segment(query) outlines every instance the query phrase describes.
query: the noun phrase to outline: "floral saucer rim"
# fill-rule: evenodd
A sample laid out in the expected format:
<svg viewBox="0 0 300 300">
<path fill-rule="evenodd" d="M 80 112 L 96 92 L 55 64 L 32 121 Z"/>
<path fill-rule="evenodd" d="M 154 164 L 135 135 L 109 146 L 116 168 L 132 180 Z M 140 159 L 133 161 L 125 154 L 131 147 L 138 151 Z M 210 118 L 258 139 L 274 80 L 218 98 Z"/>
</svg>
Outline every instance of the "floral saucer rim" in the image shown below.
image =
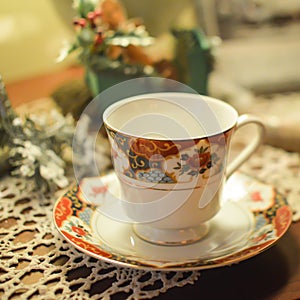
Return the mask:
<svg viewBox="0 0 300 300">
<path fill-rule="evenodd" d="M 249 208 L 249 213 L 253 215 L 255 222 L 253 233 L 249 237 L 246 244 L 238 248 L 234 248 L 226 255 L 205 260 L 193 260 L 187 259 L 179 263 L 174 263 L 170 262 L 162 265 L 153 263 L 153 261 L 141 258 L 131 259 L 131 258 L 119 253 L 117 249 L 111 249 L 104 244 L 99 243 L 99 239 L 92 228 L 92 216 L 99 213 L 96 211 L 97 205 L 89 203 L 85 200 L 82 194 L 80 185 L 76 185 L 57 200 L 53 209 L 53 217 L 54 223 L 61 236 L 76 248 L 88 255 L 103 261 L 124 267 L 128 267 L 146 270 L 163 271 L 184 271 L 210 269 L 234 264 L 255 256 L 271 247 L 283 236 L 288 229 L 292 221 L 292 212 L 284 196 L 280 193 L 271 185 L 240 172 L 236 172 L 232 177 L 237 177 L 238 179 L 258 183 L 259 189 L 251 194 L 255 203 L 261 196 L 262 190 L 264 187 L 272 190 L 273 195 L 268 204 L 263 207 L 255 207 Z M 266 234 L 258 224 L 259 218 L 263 218 L 267 222 L 268 230 L 272 229 L 272 236 L 268 238 Z M 110 180 L 105 180 L 102 186 L 97 186 L 96 192 L 106 193 Z M 172 246 L 173 249 L 178 248 L 182 250 L 184 246 Z M 236 199 L 234 200 L 244 202 L 244 199 Z"/>
</svg>

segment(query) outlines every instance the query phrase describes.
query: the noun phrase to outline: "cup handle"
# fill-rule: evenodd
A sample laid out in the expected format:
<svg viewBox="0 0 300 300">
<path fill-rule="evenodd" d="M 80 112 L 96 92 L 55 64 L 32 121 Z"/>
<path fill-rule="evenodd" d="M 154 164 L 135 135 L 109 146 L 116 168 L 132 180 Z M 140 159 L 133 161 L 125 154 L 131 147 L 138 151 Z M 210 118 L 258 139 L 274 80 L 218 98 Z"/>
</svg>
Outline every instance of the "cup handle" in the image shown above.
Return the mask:
<svg viewBox="0 0 300 300">
<path fill-rule="evenodd" d="M 227 178 L 231 176 L 251 155 L 255 152 L 262 142 L 264 138 L 265 134 L 265 127 L 262 121 L 258 118 L 252 115 L 245 114 L 240 116 L 239 115 L 236 126 L 236 130 L 248 124 L 253 124 L 257 125 L 258 129 L 258 130 L 255 136 L 252 140 L 241 152 L 227 167 L 226 174 Z"/>
</svg>

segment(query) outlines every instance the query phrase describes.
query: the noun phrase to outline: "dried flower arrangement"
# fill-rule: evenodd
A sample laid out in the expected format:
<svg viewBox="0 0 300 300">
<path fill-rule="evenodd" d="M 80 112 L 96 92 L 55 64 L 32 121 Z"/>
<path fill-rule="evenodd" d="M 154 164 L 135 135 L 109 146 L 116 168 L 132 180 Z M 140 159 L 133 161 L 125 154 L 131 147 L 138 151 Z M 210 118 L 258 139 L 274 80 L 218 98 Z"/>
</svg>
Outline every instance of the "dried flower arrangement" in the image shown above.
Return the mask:
<svg viewBox="0 0 300 300">
<path fill-rule="evenodd" d="M 177 42 L 177 52 L 173 60 L 162 59 L 158 61 L 153 58 L 147 50 L 148 46 L 156 42 L 154 38 L 150 36 L 146 28 L 139 18 L 128 19 L 124 8 L 118 0 L 78 0 L 73 2 L 77 15 L 74 20 L 75 34 L 75 40 L 73 44 L 61 52 L 60 61 L 72 53 L 76 52 L 79 60 L 86 67 L 86 80 L 94 97 L 105 89 L 119 82 L 133 78 L 148 76 L 157 76 L 176 80 L 187 84 L 202 94 L 206 94 L 207 77 L 212 68 L 212 62 L 210 50 L 211 45 L 199 28 L 188 30 L 170 30 Z"/>
<path fill-rule="evenodd" d="M 91 2 L 86 0 L 80 0 L 76 6 L 79 17 L 75 18 L 74 23 L 76 34 L 76 40 L 69 52 L 80 49 L 79 58 L 82 62 L 99 70 L 108 69 L 106 68 L 117 69 L 121 68 L 126 72 L 134 71 L 129 69 L 133 66 L 142 68 L 139 70 L 146 73 L 153 72 L 148 69 L 142 70 L 143 67 L 148 66 L 152 64 L 151 59 L 143 52 L 142 48 L 151 44 L 153 41 L 139 19 L 127 19 L 123 8 L 120 3 L 114 0 L 108 0 L 100 1 L 90 12 Z"/>
<path fill-rule="evenodd" d="M 29 182 L 33 181 L 41 191 L 48 191 L 53 189 L 66 187 L 69 183 L 65 173 L 66 162 L 62 155 L 65 149 L 71 146 L 74 129 L 73 118 L 69 116 L 65 117 L 56 111 L 52 112 L 50 118 L 40 116 L 35 118 L 34 115 L 25 117 L 23 121 L 12 107 L 3 82 L 0 76 L 0 148 L 1 172 L 11 170 L 11 175 L 23 177 Z"/>
</svg>

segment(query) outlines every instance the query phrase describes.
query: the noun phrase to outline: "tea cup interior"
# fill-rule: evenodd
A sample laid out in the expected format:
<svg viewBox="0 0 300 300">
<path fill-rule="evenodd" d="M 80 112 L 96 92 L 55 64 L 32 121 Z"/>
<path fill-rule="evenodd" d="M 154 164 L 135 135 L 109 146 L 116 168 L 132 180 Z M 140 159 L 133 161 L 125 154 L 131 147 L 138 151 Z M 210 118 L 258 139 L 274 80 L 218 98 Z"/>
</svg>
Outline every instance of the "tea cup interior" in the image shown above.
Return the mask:
<svg viewBox="0 0 300 300">
<path fill-rule="evenodd" d="M 104 123 L 110 128 L 121 133 L 136 137 L 176 140 L 199 138 L 214 135 L 225 131 L 233 127 L 237 119 L 237 114 L 236 110 L 224 102 L 215 99 L 193 94 L 160 93 L 140 96 L 122 100 L 117 102 L 108 108 L 104 113 Z"/>
</svg>

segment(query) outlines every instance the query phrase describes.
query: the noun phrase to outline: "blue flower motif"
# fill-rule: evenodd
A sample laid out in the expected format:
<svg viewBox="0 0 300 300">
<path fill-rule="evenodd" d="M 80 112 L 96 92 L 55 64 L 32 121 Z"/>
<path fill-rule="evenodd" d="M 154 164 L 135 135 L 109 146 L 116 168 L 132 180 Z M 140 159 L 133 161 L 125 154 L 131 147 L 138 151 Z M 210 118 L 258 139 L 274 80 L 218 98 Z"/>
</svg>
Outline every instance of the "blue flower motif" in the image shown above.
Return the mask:
<svg viewBox="0 0 300 300">
<path fill-rule="evenodd" d="M 172 183 L 174 182 L 172 178 L 171 178 L 159 169 L 151 169 L 148 171 L 139 172 L 137 175 L 139 180 L 155 183 Z"/>
<path fill-rule="evenodd" d="M 261 228 L 267 224 L 267 220 L 265 218 L 262 214 L 260 214 L 256 216 L 255 231 L 259 230 Z"/>
<path fill-rule="evenodd" d="M 80 212 L 79 214 L 79 218 L 84 222 L 89 225 L 91 221 L 91 218 L 93 210 L 90 208 L 88 206 L 85 210 Z"/>
</svg>

